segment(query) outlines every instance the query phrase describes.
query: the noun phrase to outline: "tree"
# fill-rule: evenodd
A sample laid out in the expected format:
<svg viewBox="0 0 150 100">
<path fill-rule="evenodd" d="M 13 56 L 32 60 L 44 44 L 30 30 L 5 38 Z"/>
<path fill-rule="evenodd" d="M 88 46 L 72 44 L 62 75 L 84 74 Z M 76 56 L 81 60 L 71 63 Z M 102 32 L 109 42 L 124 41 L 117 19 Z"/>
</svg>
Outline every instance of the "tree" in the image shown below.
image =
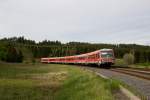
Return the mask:
<svg viewBox="0 0 150 100">
<path fill-rule="evenodd" d="M 134 53 L 135 61 L 135 63 L 140 63 L 140 53 L 137 49 Z"/>
<path fill-rule="evenodd" d="M 17 59 L 16 62 L 23 62 L 23 55 L 21 50 L 20 49 L 17 55 Z"/>
<path fill-rule="evenodd" d="M 134 62 L 134 55 L 130 53 L 126 53 L 123 57 L 124 60 L 127 65 L 133 64 Z"/>
<path fill-rule="evenodd" d="M 16 62 L 17 61 L 17 57 L 18 57 L 16 49 L 13 47 L 9 47 L 6 54 L 6 61 L 9 62 Z"/>
</svg>

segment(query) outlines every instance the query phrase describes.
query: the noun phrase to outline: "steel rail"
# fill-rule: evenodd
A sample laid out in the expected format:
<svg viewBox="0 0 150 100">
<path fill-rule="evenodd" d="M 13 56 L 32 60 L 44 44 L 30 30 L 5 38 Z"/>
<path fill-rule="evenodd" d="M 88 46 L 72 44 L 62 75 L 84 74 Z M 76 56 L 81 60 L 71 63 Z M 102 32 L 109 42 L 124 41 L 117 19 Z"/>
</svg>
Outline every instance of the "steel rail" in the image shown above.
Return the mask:
<svg viewBox="0 0 150 100">
<path fill-rule="evenodd" d="M 145 79 L 150 80 L 150 71 L 145 71 L 132 69 L 122 68 L 113 68 L 109 70 L 113 71 L 126 74 L 133 76 L 137 76 L 136 77 Z"/>
</svg>

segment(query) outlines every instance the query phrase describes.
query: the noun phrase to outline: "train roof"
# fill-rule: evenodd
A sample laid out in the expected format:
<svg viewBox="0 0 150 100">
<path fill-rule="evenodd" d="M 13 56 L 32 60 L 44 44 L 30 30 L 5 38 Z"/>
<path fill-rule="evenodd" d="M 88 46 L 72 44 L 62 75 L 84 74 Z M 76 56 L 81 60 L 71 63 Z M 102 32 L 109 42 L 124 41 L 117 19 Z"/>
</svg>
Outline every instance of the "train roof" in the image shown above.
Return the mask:
<svg viewBox="0 0 150 100">
<path fill-rule="evenodd" d="M 82 54 L 71 56 L 58 57 L 54 57 L 42 58 L 43 59 L 55 59 L 59 58 L 59 59 L 63 58 L 67 58 L 78 57 L 82 57 L 93 54 L 97 53 L 101 51 L 112 51 L 112 49 L 104 49 L 106 48 L 98 50 L 88 53 Z"/>
<path fill-rule="evenodd" d="M 112 51 L 112 49 L 100 49 L 100 51 Z"/>
</svg>

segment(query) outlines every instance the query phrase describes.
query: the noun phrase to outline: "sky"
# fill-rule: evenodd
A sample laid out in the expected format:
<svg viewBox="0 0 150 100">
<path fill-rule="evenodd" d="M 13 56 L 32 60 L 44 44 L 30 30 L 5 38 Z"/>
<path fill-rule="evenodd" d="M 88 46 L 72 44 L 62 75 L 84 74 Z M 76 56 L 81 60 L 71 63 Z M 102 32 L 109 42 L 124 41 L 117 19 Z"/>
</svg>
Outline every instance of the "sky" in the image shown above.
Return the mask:
<svg viewBox="0 0 150 100">
<path fill-rule="evenodd" d="M 37 41 L 41 41 L 46 39 L 51 40 L 57 40 L 61 41 L 65 43 L 71 41 L 87 42 L 96 43 L 111 43 L 115 44 L 122 43 L 150 44 L 150 0 L 0 0 L 0 38 L 17 36 L 23 36 L 29 39 L 32 39 Z"/>
</svg>

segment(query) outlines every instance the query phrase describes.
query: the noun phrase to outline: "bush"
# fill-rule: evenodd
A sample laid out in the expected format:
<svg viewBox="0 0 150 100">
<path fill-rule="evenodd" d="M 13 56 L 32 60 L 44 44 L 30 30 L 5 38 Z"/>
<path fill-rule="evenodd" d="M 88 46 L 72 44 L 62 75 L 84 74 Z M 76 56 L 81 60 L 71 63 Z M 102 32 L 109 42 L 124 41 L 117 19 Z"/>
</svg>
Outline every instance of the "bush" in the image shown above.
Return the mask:
<svg viewBox="0 0 150 100">
<path fill-rule="evenodd" d="M 128 53 L 124 55 L 123 58 L 124 61 L 127 65 L 134 64 L 134 55 L 130 53 Z"/>
<path fill-rule="evenodd" d="M 115 61 L 115 65 L 114 66 L 118 67 L 119 66 L 123 67 L 127 66 L 123 59 L 116 59 Z"/>
</svg>

